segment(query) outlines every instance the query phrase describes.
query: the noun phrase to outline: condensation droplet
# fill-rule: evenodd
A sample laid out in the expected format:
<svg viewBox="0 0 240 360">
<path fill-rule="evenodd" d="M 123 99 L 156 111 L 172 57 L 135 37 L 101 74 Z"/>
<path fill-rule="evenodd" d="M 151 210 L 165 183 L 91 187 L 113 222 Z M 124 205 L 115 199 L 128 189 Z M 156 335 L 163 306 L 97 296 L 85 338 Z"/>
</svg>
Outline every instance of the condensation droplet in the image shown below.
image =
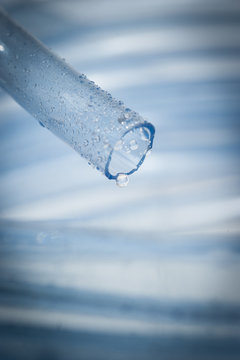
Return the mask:
<svg viewBox="0 0 240 360">
<path fill-rule="evenodd" d="M 122 115 L 122 116 L 118 118 L 118 122 L 122 125 L 125 123 L 126 119 L 125 115 Z"/>
<path fill-rule="evenodd" d="M 133 150 L 137 150 L 138 149 L 138 145 L 136 141 L 136 139 L 135 141 L 134 139 L 130 141 L 130 149 Z"/>
<path fill-rule="evenodd" d="M 110 148 L 110 145 L 107 143 L 104 144 L 104 149 L 106 149 Z"/>
<path fill-rule="evenodd" d="M 124 147 L 124 150 L 127 154 L 131 152 L 131 150 L 126 144 Z"/>
<path fill-rule="evenodd" d="M 128 185 L 129 179 L 127 175 L 122 173 L 121 173 L 117 175 L 116 181 L 116 185 L 120 187 L 126 187 Z"/>
<path fill-rule="evenodd" d="M 119 140 L 119 142 L 118 140 L 114 147 L 114 151 L 115 149 L 117 151 L 122 149 L 123 142 L 121 141 L 123 140 Z"/>
<path fill-rule="evenodd" d="M 93 137 L 93 142 L 96 143 L 100 142 L 100 136 L 97 135 Z"/>
</svg>

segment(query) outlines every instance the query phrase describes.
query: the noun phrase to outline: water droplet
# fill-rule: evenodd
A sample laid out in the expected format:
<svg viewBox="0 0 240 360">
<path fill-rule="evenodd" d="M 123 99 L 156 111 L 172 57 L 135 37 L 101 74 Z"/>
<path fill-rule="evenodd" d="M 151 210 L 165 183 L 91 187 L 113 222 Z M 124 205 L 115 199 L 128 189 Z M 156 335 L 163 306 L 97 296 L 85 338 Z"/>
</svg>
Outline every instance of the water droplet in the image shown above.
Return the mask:
<svg viewBox="0 0 240 360">
<path fill-rule="evenodd" d="M 123 142 L 121 141 L 123 140 L 119 140 L 119 142 L 118 140 L 114 147 L 114 151 L 115 149 L 117 151 L 122 149 Z"/>
<path fill-rule="evenodd" d="M 121 124 L 125 124 L 124 123 L 126 120 L 125 116 L 123 114 L 122 116 L 118 118 L 118 122 Z"/>
<path fill-rule="evenodd" d="M 83 143 L 85 147 L 86 146 L 87 146 L 89 142 L 87 142 L 89 141 L 85 139 Z"/>
<path fill-rule="evenodd" d="M 98 143 L 100 141 L 100 137 L 97 135 L 93 137 L 93 143 Z"/>
<path fill-rule="evenodd" d="M 131 149 L 126 145 L 124 146 L 124 150 L 126 153 L 130 153 L 131 151 Z"/>
<path fill-rule="evenodd" d="M 119 173 L 117 176 L 116 181 L 116 185 L 120 187 L 126 187 L 128 184 L 129 180 L 127 175 L 122 173 Z"/>
<path fill-rule="evenodd" d="M 106 142 L 104 145 L 104 149 L 107 149 L 111 147 L 109 143 Z"/>
<path fill-rule="evenodd" d="M 134 139 L 130 141 L 130 149 L 133 150 L 137 150 L 138 149 L 138 145 L 136 141 L 136 139 L 135 141 Z"/>
</svg>

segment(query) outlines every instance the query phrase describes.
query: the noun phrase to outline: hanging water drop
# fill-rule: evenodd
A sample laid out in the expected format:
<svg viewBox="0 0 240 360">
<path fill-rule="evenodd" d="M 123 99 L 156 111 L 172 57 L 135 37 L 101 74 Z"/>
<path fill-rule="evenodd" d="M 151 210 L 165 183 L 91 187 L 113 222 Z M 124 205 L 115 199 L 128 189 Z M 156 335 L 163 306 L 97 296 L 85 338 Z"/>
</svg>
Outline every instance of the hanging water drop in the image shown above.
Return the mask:
<svg viewBox="0 0 240 360">
<path fill-rule="evenodd" d="M 129 179 L 127 175 L 122 173 L 121 173 L 117 175 L 116 181 L 116 185 L 120 187 L 126 187 L 128 185 Z"/>
</svg>

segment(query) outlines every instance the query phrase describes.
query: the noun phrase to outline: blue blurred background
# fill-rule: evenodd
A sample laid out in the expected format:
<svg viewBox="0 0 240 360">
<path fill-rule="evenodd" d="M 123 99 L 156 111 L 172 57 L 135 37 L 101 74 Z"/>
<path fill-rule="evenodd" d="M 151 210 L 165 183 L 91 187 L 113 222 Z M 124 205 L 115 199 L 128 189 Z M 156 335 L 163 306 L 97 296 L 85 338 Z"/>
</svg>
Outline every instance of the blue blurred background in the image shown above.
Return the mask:
<svg viewBox="0 0 240 360">
<path fill-rule="evenodd" d="M 129 187 L 121 189 L 93 169 L 69 147 L 43 128 L 5 93 L 0 91 L 0 233 L 0 358 L 4 360 L 61 359 L 117 360 L 128 359 L 150 360 L 221 359 L 240 359 L 240 353 L 240 165 L 240 1 L 172 0 L 140 0 L 42 1 L 0 0 L 0 4 L 21 24 L 74 67 L 152 122 L 157 129 L 153 151 L 138 172 L 130 177 Z"/>
</svg>

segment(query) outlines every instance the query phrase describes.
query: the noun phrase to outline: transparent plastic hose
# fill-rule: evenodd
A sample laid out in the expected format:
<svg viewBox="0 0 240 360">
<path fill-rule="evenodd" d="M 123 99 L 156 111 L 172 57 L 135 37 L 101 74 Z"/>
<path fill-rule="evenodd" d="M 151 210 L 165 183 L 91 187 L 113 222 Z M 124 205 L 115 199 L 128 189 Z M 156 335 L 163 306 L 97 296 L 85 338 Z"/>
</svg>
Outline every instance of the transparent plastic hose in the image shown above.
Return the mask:
<svg viewBox="0 0 240 360">
<path fill-rule="evenodd" d="M 37 40 L 8 17 L 4 11 L 0 10 L 0 84 L 14 99 L 37 119 L 44 126 L 70 145 L 91 164 L 104 174 L 110 179 L 117 179 L 121 182 L 120 176 L 130 174 L 137 170 L 143 161 L 147 153 L 151 148 L 154 135 L 154 127 L 135 112 L 124 106 L 122 102 L 113 99 L 111 95 L 86 78 L 83 74 L 79 74 Z"/>
</svg>

